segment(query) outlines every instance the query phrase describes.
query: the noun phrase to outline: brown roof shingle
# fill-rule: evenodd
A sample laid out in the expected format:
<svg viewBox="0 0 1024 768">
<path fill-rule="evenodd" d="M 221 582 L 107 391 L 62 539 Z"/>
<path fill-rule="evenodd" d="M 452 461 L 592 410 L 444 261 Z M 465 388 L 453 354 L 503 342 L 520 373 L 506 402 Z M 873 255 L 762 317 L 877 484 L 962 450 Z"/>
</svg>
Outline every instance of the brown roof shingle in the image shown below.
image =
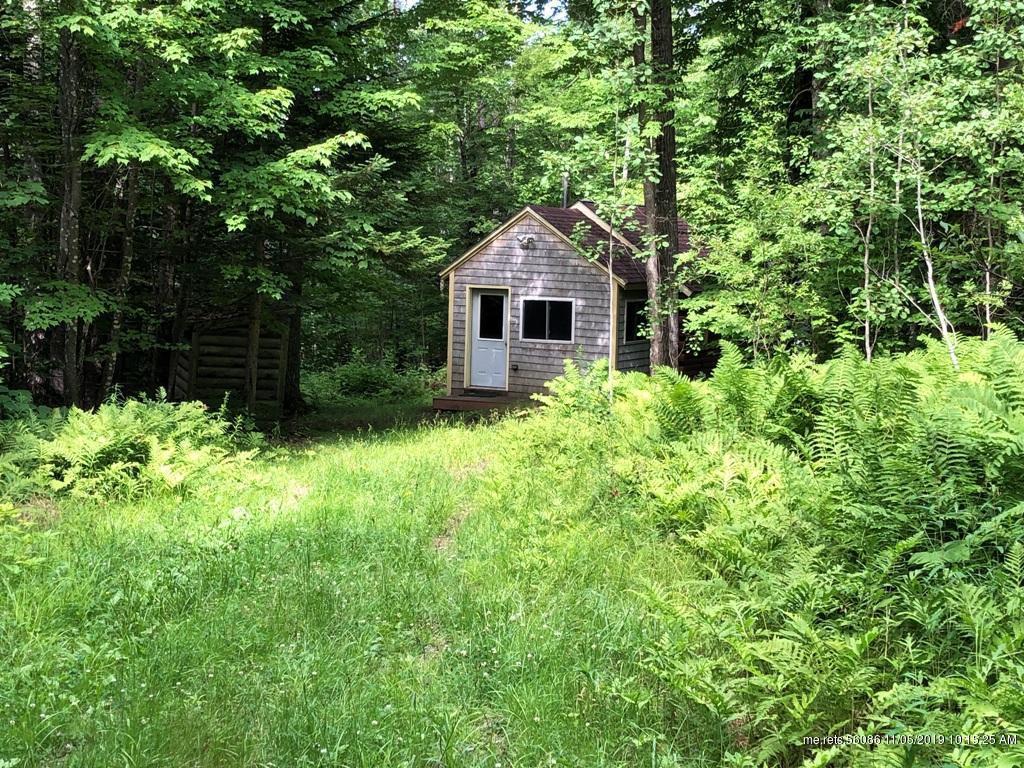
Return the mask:
<svg viewBox="0 0 1024 768">
<path fill-rule="evenodd" d="M 601 245 L 597 261 L 607 269 L 609 233 L 585 214 L 574 208 L 564 208 L 530 205 L 528 208 L 574 242 L 580 242 L 585 250 Z M 644 239 L 646 231 L 646 213 L 643 206 L 633 206 L 631 222 L 619 233 L 641 252 L 631 252 L 618 241 L 613 248 L 614 259 L 613 268 L 615 275 L 628 284 L 642 284 L 646 282 L 644 261 L 646 257 Z M 691 250 L 689 224 L 681 218 L 678 222 L 679 253 Z M 591 201 L 579 201 L 586 207 L 597 214 L 596 206 Z"/>
<path fill-rule="evenodd" d="M 529 205 L 529 209 L 568 238 L 579 243 L 583 249 L 596 251 L 598 263 L 607 270 L 609 234 L 586 215 L 576 209 Z M 627 284 L 646 283 L 643 261 L 637 259 L 631 251 L 619 242 L 615 242 L 612 249 L 613 255 L 613 273 Z"/>
<path fill-rule="evenodd" d="M 622 233 L 632 244 L 641 249 L 646 248 L 643 240 L 646 229 L 646 212 L 643 206 L 634 206 L 631 215 L 632 221 L 624 228 Z M 677 220 L 677 229 L 679 241 L 679 253 L 691 250 L 690 239 L 690 231 L 688 223 L 682 219 Z M 590 201 L 582 200 L 578 202 L 597 213 L 596 205 Z"/>
</svg>

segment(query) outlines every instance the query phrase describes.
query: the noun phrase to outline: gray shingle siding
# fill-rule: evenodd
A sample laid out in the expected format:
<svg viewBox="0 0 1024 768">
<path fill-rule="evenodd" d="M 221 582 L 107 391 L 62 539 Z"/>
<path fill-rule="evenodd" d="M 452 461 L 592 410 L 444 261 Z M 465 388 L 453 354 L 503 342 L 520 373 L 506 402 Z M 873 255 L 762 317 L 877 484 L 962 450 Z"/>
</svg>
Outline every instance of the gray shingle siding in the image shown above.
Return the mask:
<svg viewBox="0 0 1024 768">
<path fill-rule="evenodd" d="M 625 342 L 626 301 L 641 300 L 646 300 L 646 290 L 621 290 L 619 294 L 618 321 L 617 369 L 624 371 L 641 371 L 649 374 L 650 368 L 650 345 L 649 340 L 645 338 L 637 341 Z"/>
</svg>

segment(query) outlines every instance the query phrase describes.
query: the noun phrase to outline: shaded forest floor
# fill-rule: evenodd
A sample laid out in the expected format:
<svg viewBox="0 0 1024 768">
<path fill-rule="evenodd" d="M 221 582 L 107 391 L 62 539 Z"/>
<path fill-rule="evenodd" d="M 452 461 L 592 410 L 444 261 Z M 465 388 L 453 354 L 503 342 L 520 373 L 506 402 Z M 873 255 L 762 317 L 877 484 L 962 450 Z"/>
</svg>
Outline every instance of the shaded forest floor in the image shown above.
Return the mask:
<svg viewBox="0 0 1024 768">
<path fill-rule="evenodd" d="M 329 442 L 335 437 L 361 431 L 404 430 L 440 420 L 432 409 L 430 397 L 405 399 L 397 402 L 376 402 L 370 399 L 335 403 L 316 404 L 308 412 L 283 423 L 278 433 L 287 442 L 308 440 L 316 442 Z"/>
<path fill-rule="evenodd" d="M 0 674 L 0 765 L 495 766 L 678 764 L 666 743 L 685 744 L 655 691 L 645 684 L 637 649 L 652 641 L 630 594 L 640 578 L 668 568 L 661 543 L 631 541 L 591 520 L 561 511 L 549 477 L 529 472 L 500 480 L 502 445 L 514 438 L 514 418 L 503 423 L 431 423 L 412 428 L 330 435 L 316 433 L 202 485 L 187 498 L 161 496 L 134 503 L 52 502 L 24 508 L 31 530 L 18 575 L 7 582 L 0 636 L 0 655 L 10 662 Z"/>
</svg>

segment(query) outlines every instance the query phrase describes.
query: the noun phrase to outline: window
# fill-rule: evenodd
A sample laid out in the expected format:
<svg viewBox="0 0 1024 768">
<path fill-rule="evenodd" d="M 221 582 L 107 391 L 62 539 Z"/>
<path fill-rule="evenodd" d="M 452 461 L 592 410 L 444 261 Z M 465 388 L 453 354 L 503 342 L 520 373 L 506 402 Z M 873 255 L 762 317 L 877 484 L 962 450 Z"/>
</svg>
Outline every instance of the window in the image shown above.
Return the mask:
<svg viewBox="0 0 1024 768">
<path fill-rule="evenodd" d="M 479 318 L 478 337 L 481 339 L 500 340 L 504 338 L 505 313 L 505 297 L 499 294 L 487 293 L 480 293 L 479 298 Z"/>
<path fill-rule="evenodd" d="M 645 314 L 646 300 L 627 300 L 625 303 L 625 328 L 624 341 L 627 342 L 639 341 L 645 338 L 641 333 L 646 330 L 647 324 Z"/>
<path fill-rule="evenodd" d="M 572 300 L 539 299 L 524 299 L 522 305 L 522 336 L 523 340 L 573 341 L 573 322 L 574 308 Z"/>
</svg>

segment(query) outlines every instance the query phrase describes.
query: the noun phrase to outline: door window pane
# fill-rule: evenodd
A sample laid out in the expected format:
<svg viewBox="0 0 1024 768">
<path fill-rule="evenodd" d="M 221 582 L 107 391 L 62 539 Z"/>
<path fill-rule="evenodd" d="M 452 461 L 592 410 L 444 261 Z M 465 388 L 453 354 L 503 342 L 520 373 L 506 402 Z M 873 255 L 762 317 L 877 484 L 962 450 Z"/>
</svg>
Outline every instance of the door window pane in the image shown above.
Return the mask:
<svg viewBox="0 0 1024 768">
<path fill-rule="evenodd" d="M 479 313 L 479 338 L 500 340 L 504 338 L 504 321 L 505 317 L 504 296 L 499 294 L 480 294 Z"/>
</svg>

